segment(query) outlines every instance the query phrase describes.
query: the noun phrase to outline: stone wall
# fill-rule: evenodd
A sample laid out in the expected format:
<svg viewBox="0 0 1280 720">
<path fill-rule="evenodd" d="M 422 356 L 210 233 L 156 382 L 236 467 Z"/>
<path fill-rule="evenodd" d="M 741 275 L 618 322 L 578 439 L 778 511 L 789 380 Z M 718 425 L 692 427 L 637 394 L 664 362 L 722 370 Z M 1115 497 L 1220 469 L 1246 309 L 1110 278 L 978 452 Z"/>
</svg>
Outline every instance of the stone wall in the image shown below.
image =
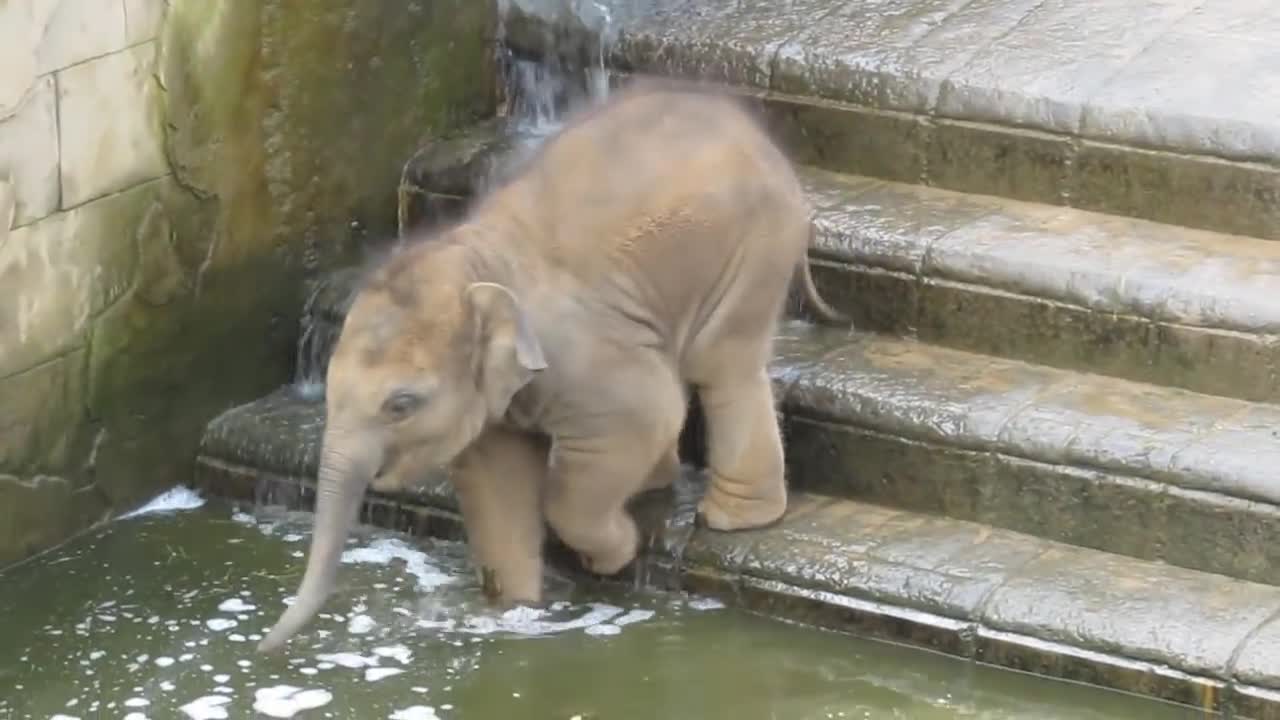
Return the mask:
<svg viewBox="0 0 1280 720">
<path fill-rule="evenodd" d="M 273 0 L 6 0 L 0 4 L 0 566 L 48 546 L 188 477 L 200 433 L 210 416 L 288 380 L 304 281 L 395 232 L 396 187 L 403 161 L 428 137 L 492 113 L 494 6 L 479 0 L 310 0 L 304 4 Z"/>
</svg>

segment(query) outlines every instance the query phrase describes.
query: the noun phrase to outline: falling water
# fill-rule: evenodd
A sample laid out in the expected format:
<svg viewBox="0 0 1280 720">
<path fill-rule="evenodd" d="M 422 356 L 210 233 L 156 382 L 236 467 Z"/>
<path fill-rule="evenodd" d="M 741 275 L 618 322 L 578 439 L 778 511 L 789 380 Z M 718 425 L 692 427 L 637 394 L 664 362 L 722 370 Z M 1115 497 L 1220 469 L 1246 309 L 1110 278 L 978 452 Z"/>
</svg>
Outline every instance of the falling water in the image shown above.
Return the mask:
<svg viewBox="0 0 1280 720">
<path fill-rule="evenodd" d="M 295 367 L 293 383 L 294 389 L 299 396 L 313 400 L 318 399 L 323 395 L 325 378 L 329 357 L 340 333 L 342 315 L 351 299 L 355 269 L 348 269 L 325 275 L 316 282 L 306 300 L 300 320 L 300 335 L 296 350 Z"/>
<path fill-rule="evenodd" d="M 606 63 L 617 36 L 612 11 L 604 3 L 587 0 L 564 0 L 549 8 L 544 0 L 502 0 L 500 4 L 499 49 L 508 115 L 523 136 L 535 143 L 558 130 L 567 111 L 580 104 L 601 102 L 609 96 L 611 75 Z M 506 47 L 506 19 L 514 3 L 526 14 L 546 19 L 540 44 L 542 50 L 537 57 L 518 57 Z M 551 29 L 552 24 L 566 22 L 556 17 L 566 15 L 574 19 L 570 25 L 582 27 L 591 38 L 585 42 L 595 51 L 591 62 L 583 64 L 567 60 L 556 44 Z"/>
</svg>

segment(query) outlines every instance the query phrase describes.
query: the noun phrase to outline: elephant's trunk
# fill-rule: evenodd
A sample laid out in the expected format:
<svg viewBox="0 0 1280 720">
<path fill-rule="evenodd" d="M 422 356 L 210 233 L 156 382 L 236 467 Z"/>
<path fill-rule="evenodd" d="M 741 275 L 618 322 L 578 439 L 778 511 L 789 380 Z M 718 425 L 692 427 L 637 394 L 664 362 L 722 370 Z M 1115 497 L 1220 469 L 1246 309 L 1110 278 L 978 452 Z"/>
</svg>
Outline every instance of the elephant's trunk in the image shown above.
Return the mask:
<svg viewBox="0 0 1280 720">
<path fill-rule="evenodd" d="M 287 609 L 257 648 L 261 652 L 272 652 L 280 648 L 318 612 L 333 589 L 342 551 L 351 528 L 355 521 L 365 492 L 377 463 L 366 461 L 354 461 L 342 451 L 330 445 L 331 434 L 324 439 L 326 447 L 319 474 L 314 527 L 306 569 L 294 603 Z"/>
</svg>

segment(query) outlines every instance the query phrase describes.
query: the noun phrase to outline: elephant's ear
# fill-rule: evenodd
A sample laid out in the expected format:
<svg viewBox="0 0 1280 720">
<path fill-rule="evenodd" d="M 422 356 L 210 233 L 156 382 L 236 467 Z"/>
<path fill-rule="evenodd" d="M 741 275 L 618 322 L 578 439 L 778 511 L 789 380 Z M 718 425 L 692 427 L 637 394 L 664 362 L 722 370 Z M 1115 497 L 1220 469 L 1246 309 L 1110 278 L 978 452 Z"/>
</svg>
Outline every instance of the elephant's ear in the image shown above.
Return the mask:
<svg viewBox="0 0 1280 720">
<path fill-rule="evenodd" d="M 495 419 L 504 415 L 513 396 L 530 381 L 535 373 L 547 367 L 541 346 L 518 299 L 511 291 L 502 285 L 486 282 L 476 282 L 466 287 L 465 296 L 477 331 L 475 348 L 476 358 L 477 383 L 486 400 L 490 416 Z"/>
</svg>

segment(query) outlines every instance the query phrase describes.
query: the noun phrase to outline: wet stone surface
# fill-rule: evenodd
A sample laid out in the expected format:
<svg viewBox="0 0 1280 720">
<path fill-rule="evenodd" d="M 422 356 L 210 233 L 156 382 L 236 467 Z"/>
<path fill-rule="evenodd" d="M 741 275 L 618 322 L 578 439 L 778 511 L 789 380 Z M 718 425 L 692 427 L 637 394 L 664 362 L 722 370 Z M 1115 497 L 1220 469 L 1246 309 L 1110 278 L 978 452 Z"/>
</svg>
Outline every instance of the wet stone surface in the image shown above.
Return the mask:
<svg viewBox="0 0 1280 720">
<path fill-rule="evenodd" d="M 1078 133 L 1085 104 L 1108 80 L 1123 71 L 1137 49 L 1147 46 L 1196 5 L 1196 0 L 1154 0 L 1110 6 L 1106 11 L 1066 0 L 1051 0 L 1038 5 L 1018 22 L 1016 32 L 1007 33 L 977 53 L 945 83 L 937 111 L 944 116 L 987 121 L 1065 133 Z"/>
<path fill-rule="evenodd" d="M 1035 5 L 1035 0 L 962 2 L 957 0 L 902 1 L 879 3 L 872 13 L 863 2 L 832 3 L 834 10 L 780 47 L 771 89 L 799 95 L 812 95 L 874 107 L 912 112 L 929 112 L 936 104 L 943 81 L 961 67 L 970 56 L 1009 30 Z"/>
<path fill-rule="evenodd" d="M 782 4 L 767 0 L 713 0 L 709 2 L 662 3 L 652 12 L 625 25 L 614 53 L 617 64 L 624 69 L 742 85 L 763 89 L 769 87 L 778 48 L 811 24 L 828 15 L 838 4 L 830 0 L 795 0 Z"/>
<path fill-rule="evenodd" d="M 986 604 L 982 621 L 989 627 L 1077 647 L 1151 661 L 1196 674 L 1227 679 L 1233 655 L 1252 631 L 1280 609 L 1280 596 L 1276 588 L 1109 555 L 1061 547 L 1041 556 L 1000 587 Z"/>
<path fill-rule="evenodd" d="M 1018 568 L 1045 550 L 1040 544 L 1027 538 L 994 535 L 985 527 L 851 503 L 830 502 L 811 509 L 804 507 L 758 539 L 742 562 L 741 572 L 751 577 L 779 581 L 805 589 L 882 602 L 954 619 L 975 620 L 982 600 Z"/>
<path fill-rule="evenodd" d="M 1090 141 L 1082 142 L 1074 162 L 1074 176 L 1070 190 L 1073 205 L 1095 211 L 1147 218 L 1161 222 L 1252 236 L 1280 241 L 1280 171 L 1271 164 L 1232 163 L 1209 157 L 1180 156 L 1174 157 L 1162 152 L 1136 151 L 1126 147 Z"/>
<path fill-rule="evenodd" d="M 1177 24 L 1174 30 L 1152 41 L 1126 66 L 1125 70 L 1091 97 L 1083 118 L 1083 134 L 1091 138 L 1118 143 L 1161 148 L 1173 148 L 1235 160 L 1273 162 L 1280 158 L 1280 135 L 1276 126 L 1280 102 L 1272 90 L 1280 80 L 1280 47 L 1275 43 L 1280 31 L 1274 24 L 1270 34 L 1227 34 L 1205 31 L 1206 18 L 1193 13 Z M 1219 3 L 1204 3 L 1202 9 L 1212 8 Z M 1222 19 L 1226 13 L 1219 9 L 1215 19 Z M 1220 81 L 1229 74 L 1231 82 Z"/>
<path fill-rule="evenodd" d="M 1245 642 L 1237 657 L 1233 668 L 1235 676 L 1243 682 L 1270 688 L 1280 688 L 1280 617 L 1273 616 L 1260 626 L 1258 630 Z"/>
<path fill-rule="evenodd" d="M 824 171 L 802 172 L 815 208 L 817 275 L 825 292 L 867 329 L 915 334 L 924 340 L 958 348 L 1252 400 L 1280 399 L 1280 384 L 1274 375 L 1280 319 L 1270 299 L 1280 292 L 1280 253 L 1276 243 L 1054 207 L 1012 202 L 893 183 L 864 184 Z"/>
<path fill-rule="evenodd" d="M 201 454 L 223 460 L 285 475 L 314 477 L 317 471 L 324 424 L 324 404 L 322 398 L 304 396 L 295 386 L 287 386 L 254 402 L 231 409 L 214 419 L 209 425 L 202 441 Z"/>
<path fill-rule="evenodd" d="M 787 409 L 805 417 L 855 425 L 894 435 L 944 442 L 952 446 L 985 450 L 992 449 L 1001 429 L 1016 411 L 1029 404 L 1044 387 L 1044 372 L 1018 363 L 991 361 L 976 356 L 929 348 L 910 341 L 882 339 L 860 334 L 839 352 L 826 356 L 822 364 L 796 382 L 787 397 Z"/>
</svg>

